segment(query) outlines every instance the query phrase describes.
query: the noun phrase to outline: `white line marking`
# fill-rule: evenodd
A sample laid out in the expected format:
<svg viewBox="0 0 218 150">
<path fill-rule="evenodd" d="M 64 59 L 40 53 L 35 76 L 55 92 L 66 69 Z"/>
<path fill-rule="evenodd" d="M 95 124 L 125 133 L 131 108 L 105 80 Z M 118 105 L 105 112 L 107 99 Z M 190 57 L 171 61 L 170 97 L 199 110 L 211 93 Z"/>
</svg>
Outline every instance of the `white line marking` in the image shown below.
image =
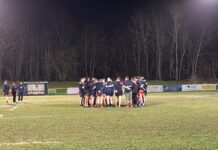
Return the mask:
<svg viewBox="0 0 218 150">
<path fill-rule="evenodd" d="M 25 145 L 38 144 L 59 144 L 63 142 L 60 142 L 55 141 L 47 142 L 43 142 L 39 141 L 27 142 L 25 141 L 23 142 L 9 143 L 0 143 L 0 146 L 7 145 Z"/>
<path fill-rule="evenodd" d="M 55 116 L 22 116 L 20 117 L 7 117 L 1 118 L 0 116 L 0 119 L 26 119 L 39 118 L 51 118 Z"/>
<path fill-rule="evenodd" d="M 18 107 L 16 106 L 14 106 L 14 107 L 9 110 L 9 111 L 13 111 L 14 110 Z"/>
<path fill-rule="evenodd" d="M 1 118 L 5 115 L 0 115 L 0 119 Z"/>
<path fill-rule="evenodd" d="M 8 105 L 3 105 L 1 106 L 0 107 L 1 108 L 5 108 L 12 107 L 14 106 Z"/>
</svg>

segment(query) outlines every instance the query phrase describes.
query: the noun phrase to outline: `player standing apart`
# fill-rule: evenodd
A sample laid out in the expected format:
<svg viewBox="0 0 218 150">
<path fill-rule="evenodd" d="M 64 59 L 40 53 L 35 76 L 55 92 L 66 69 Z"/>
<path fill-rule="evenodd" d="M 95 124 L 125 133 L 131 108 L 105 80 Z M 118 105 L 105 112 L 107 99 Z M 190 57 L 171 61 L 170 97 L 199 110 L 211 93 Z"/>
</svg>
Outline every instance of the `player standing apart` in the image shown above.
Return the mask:
<svg viewBox="0 0 218 150">
<path fill-rule="evenodd" d="M 8 84 L 7 80 L 4 81 L 3 89 L 3 93 L 5 98 L 5 101 L 8 105 L 8 98 L 10 87 Z"/>
<path fill-rule="evenodd" d="M 80 102 L 80 106 L 84 106 L 85 104 L 84 91 L 85 88 L 84 87 L 85 78 L 81 78 L 79 84 L 79 89 L 80 99 L 81 97 Z"/>
<path fill-rule="evenodd" d="M 15 82 L 14 81 L 11 85 L 12 94 L 13 98 L 13 103 L 16 103 L 16 98 L 17 90 Z"/>
<path fill-rule="evenodd" d="M 24 87 L 23 82 L 19 82 L 19 84 L 17 88 L 18 92 L 18 101 L 21 102 L 23 101 L 24 91 L 25 90 Z"/>
</svg>

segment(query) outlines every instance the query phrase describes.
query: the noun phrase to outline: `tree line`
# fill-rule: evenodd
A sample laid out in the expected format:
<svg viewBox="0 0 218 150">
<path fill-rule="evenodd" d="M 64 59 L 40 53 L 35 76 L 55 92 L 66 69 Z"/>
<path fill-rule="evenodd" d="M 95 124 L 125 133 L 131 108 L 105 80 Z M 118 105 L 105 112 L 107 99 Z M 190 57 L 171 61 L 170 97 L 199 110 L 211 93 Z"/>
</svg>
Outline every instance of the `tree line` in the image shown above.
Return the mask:
<svg viewBox="0 0 218 150">
<path fill-rule="evenodd" d="M 5 16 L 0 14 L 0 79 L 15 80 L 42 80 L 55 81 L 77 80 L 81 77 L 87 76 L 94 77 L 112 77 L 129 75 L 130 76 L 141 75 L 150 80 L 180 80 L 191 79 L 214 80 L 218 78 L 218 60 L 217 45 L 216 41 L 217 37 L 217 20 L 208 12 L 204 11 L 200 8 L 196 9 L 193 13 L 190 13 L 181 1 L 172 0 L 160 6 L 154 3 L 144 6 L 137 7 L 137 9 L 133 9 L 126 24 L 109 29 L 101 24 L 93 23 L 77 23 L 67 12 L 61 11 L 45 14 L 45 10 L 27 10 L 14 9 L 15 16 L 11 15 Z"/>
</svg>

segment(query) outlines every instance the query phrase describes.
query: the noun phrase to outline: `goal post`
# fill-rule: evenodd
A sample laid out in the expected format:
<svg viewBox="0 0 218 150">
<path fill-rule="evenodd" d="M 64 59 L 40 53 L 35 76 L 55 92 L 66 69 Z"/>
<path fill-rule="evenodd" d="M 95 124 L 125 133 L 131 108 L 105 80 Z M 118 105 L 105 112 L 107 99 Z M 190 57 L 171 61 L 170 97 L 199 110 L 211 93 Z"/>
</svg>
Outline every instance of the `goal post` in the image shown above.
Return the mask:
<svg viewBox="0 0 218 150">
<path fill-rule="evenodd" d="M 25 90 L 26 95 L 47 95 L 48 93 L 48 82 L 46 81 L 41 81 L 37 82 L 38 81 L 34 82 L 24 82 Z"/>
</svg>

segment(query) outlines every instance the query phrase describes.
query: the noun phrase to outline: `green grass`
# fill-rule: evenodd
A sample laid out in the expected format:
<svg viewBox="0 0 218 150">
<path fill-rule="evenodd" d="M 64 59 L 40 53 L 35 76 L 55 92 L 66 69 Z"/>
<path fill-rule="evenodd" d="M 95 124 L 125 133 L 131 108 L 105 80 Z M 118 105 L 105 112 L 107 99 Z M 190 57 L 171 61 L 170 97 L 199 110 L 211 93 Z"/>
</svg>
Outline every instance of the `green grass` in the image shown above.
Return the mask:
<svg viewBox="0 0 218 150">
<path fill-rule="evenodd" d="M 173 150 L 177 149 L 181 150 L 194 149 L 201 150 L 212 149 L 218 149 L 218 92 L 181 92 L 177 93 L 160 93 L 148 95 L 149 105 L 145 108 L 122 108 L 118 109 L 114 108 L 104 108 L 100 109 L 94 108 L 79 108 L 79 96 L 41 96 L 25 97 L 25 104 L 18 104 L 16 110 L 10 111 L 14 106 L 4 107 L 4 103 L 1 99 L 0 106 L 0 114 L 4 115 L 0 120 L 0 149 L 14 150 L 29 149 L 37 150 L 46 149 L 55 149 L 59 150 L 80 149 L 130 149 Z M 60 142 L 43 144 L 31 143 L 35 141 L 46 142 Z M 11 143 L 17 143 L 19 142 L 29 142 L 29 144 L 14 145 Z M 7 142 L 11 144 L 6 145 Z"/>
<path fill-rule="evenodd" d="M 78 87 L 78 81 L 70 81 L 66 82 L 49 82 L 48 87 L 49 89 L 60 88 L 76 87 Z"/>
</svg>

